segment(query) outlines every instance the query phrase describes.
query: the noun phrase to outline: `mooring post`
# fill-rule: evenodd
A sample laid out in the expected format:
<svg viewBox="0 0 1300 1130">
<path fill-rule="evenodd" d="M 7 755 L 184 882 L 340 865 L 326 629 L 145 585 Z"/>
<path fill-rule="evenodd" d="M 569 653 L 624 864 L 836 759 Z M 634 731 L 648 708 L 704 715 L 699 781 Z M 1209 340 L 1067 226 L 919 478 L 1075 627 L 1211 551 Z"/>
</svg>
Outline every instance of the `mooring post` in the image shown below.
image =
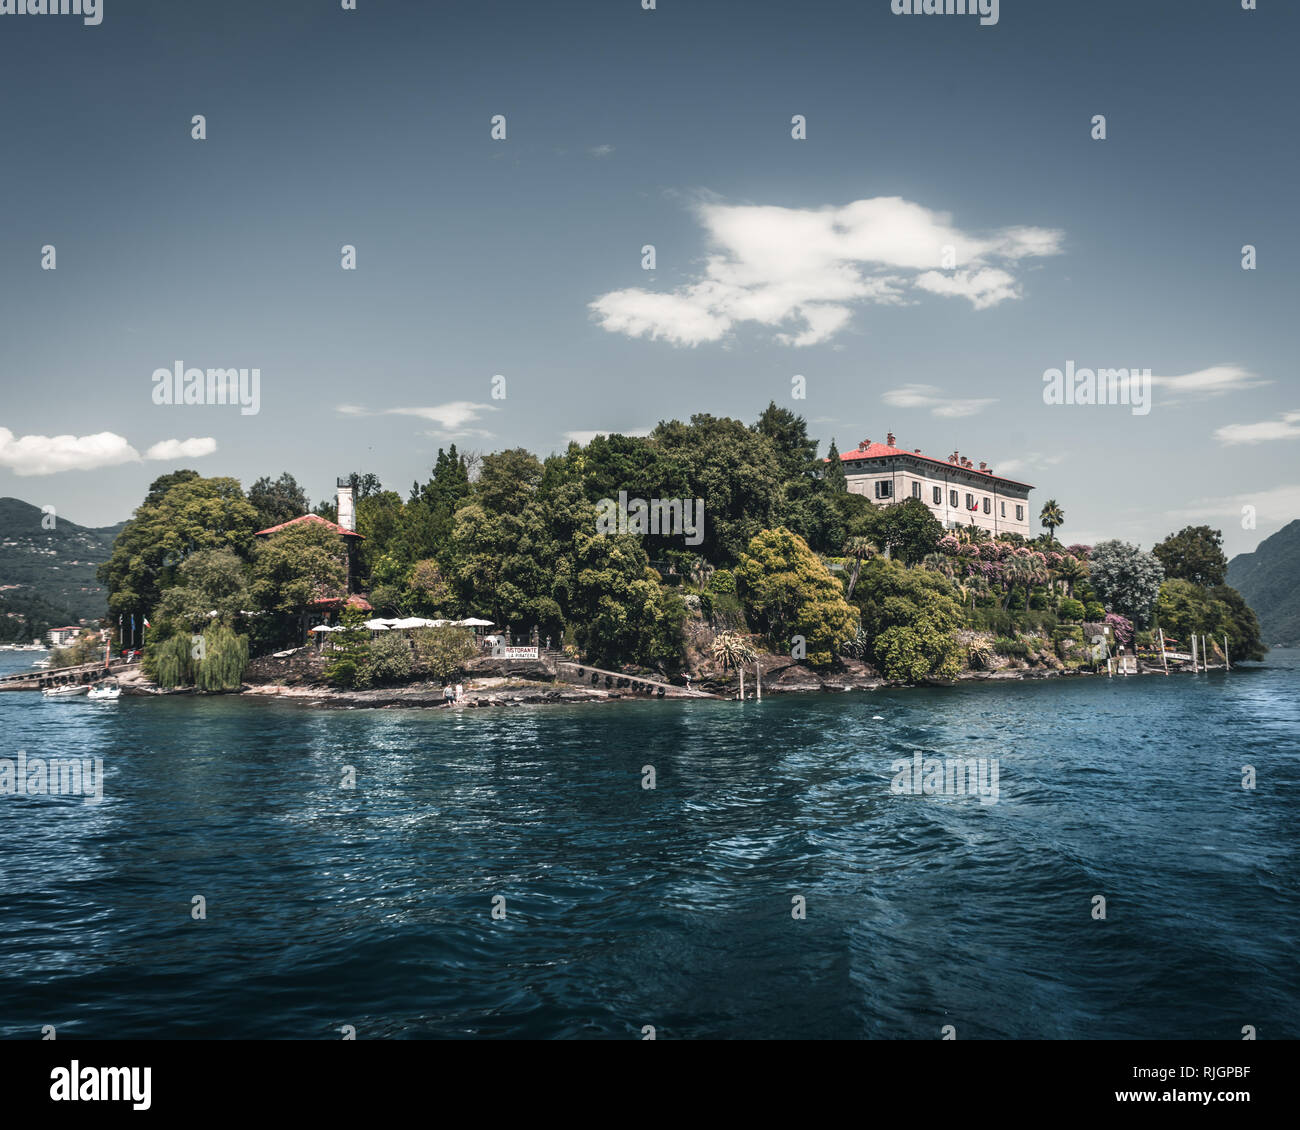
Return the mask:
<svg viewBox="0 0 1300 1130">
<path fill-rule="evenodd" d="M 739 686 L 739 700 L 743 702 L 745 697 L 744 688 L 744 672 L 743 663 L 738 666 L 740 683 Z"/>
<path fill-rule="evenodd" d="M 1192 673 L 1196 674 L 1198 669 L 1197 660 L 1197 636 L 1192 632 L 1191 640 Z"/>
<path fill-rule="evenodd" d="M 755 661 L 756 673 L 755 677 L 756 691 L 756 701 L 761 701 L 761 669 L 758 660 Z"/>
<path fill-rule="evenodd" d="M 1162 628 L 1158 628 L 1162 662 L 1164 669 L 1164 673 L 1167 677 L 1169 673 L 1167 659 L 1165 643 Z"/>
<path fill-rule="evenodd" d="M 1225 670 L 1231 670 L 1229 655 L 1228 641 L 1228 637 L 1226 633 L 1224 633 L 1224 648 Z"/>
</svg>

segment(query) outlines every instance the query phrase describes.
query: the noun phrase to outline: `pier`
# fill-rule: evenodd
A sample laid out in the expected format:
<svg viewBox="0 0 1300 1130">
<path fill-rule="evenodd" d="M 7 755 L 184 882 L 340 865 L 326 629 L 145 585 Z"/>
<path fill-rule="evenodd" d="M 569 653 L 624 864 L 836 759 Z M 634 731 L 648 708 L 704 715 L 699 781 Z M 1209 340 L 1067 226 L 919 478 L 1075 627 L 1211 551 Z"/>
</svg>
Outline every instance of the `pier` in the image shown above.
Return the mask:
<svg viewBox="0 0 1300 1130">
<path fill-rule="evenodd" d="M 0 677 L 0 691 L 35 691 L 61 685 L 94 682 L 107 676 L 121 674 L 139 667 L 138 661 L 115 659 L 106 666 L 102 661 L 75 666 L 60 668 L 38 669 Z"/>
</svg>

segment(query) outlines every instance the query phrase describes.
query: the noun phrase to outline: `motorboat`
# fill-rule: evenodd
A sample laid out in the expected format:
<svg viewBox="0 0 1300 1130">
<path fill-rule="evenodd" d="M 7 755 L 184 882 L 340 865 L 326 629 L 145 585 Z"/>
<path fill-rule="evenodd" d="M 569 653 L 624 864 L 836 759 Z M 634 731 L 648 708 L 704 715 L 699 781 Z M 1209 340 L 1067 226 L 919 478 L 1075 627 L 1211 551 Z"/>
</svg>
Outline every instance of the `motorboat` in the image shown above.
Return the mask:
<svg viewBox="0 0 1300 1130">
<path fill-rule="evenodd" d="M 120 697 L 122 692 L 120 686 L 108 684 L 100 684 L 90 688 L 88 693 L 88 697 L 93 700 L 116 700 Z"/>
<path fill-rule="evenodd" d="M 47 698 L 68 698 L 89 693 L 90 687 L 86 684 L 65 684 L 44 689 L 41 694 Z"/>
</svg>

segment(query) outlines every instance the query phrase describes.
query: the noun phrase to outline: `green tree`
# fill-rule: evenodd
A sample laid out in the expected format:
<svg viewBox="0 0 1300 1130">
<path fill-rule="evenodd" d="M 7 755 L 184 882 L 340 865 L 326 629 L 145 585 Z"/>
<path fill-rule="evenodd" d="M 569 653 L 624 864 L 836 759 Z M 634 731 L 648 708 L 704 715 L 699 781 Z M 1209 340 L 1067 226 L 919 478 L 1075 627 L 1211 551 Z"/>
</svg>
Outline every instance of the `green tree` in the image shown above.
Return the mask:
<svg viewBox="0 0 1300 1130">
<path fill-rule="evenodd" d="M 908 564 L 918 563 L 928 554 L 935 550 L 939 539 L 944 533 L 943 527 L 925 503 L 918 499 L 910 498 L 905 501 L 877 509 L 870 523 L 871 529 L 869 536 L 892 557 Z"/>
<path fill-rule="evenodd" d="M 416 671 L 428 677 L 441 681 L 449 679 L 462 673 L 468 663 L 478 655 L 478 649 L 471 634 L 463 628 L 445 627 L 417 630 L 413 635 L 416 654 Z"/>
<path fill-rule="evenodd" d="M 193 683 L 199 690 L 208 693 L 239 690 L 249 659 L 249 641 L 246 635 L 236 634 L 226 623 L 210 625 L 200 638 L 197 661 L 192 666 Z"/>
<path fill-rule="evenodd" d="M 1091 585 L 1108 610 L 1123 615 L 1140 627 L 1149 623 L 1164 575 L 1163 567 L 1155 554 L 1143 552 L 1136 546 L 1115 540 L 1098 543 L 1093 549 L 1089 561 Z"/>
<path fill-rule="evenodd" d="M 682 473 L 685 483 L 679 497 L 704 499 L 703 538 L 699 547 L 686 547 L 702 554 L 713 564 L 725 567 L 738 559 L 752 537 L 771 525 L 784 498 L 783 479 L 773 441 L 733 419 L 696 413 L 687 425 L 675 420 L 657 425 L 650 438 Z M 658 497 L 674 497 L 665 490 Z"/>
<path fill-rule="evenodd" d="M 242 557 L 247 554 L 258 519 L 257 511 L 245 497 L 238 481 L 232 478 L 203 479 L 193 472 L 178 472 L 155 481 L 145 501 L 119 533 L 108 561 L 99 567 L 98 578 L 109 588 L 109 616 L 153 613 L 163 591 L 175 583 L 176 569 L 193 553 L 205 549 L 228 548 Z"/>
<path fill-rule="evenodd" d="M 895 561 L 876 557 L 864 569 L 856 595 L 871 660 L 886 678 L 913 683 L 928 679 L 951 679 L 960 671 L 963 655 L 955 633 L 964 621 L 955 587 L 944 576 L 926 569 L 906 567 Z"/>
<path fill-rule="evenodd" d="M 780 475 L 787 481 L 812 478 L 818 442 L 807 435 L 807 425 L 804 418 L 787 409 L 777 406 L 773 400 L 760 416 L 753 428 L 755 432 L 768 438 L 771 442 L 776 455 Z"/>
<path fill-rule="evenodd" d="M 1044 504 L 1040 512 L 1039 519 L 1043 527 L 1047 529 L 1049 546 L 1054 541 L 1056 531 L 1064 522 L 1064 512 L 1055 499 L 1049 499 Z"/>
<path fill-rule="evenodd" d="M 340 535 L 319 523 L 301 523 L 267 536 L 255 547 L 251 572 L 250 592 L 257 610 L 269 615 L 256 622 L 258 643 L 263 647 L 299 638 L 295 625 L 313 602 L 322 599 L 340 599 L 347 595 L 347 550 Z"/>
<path fill-rule="evenodd" d="M 735 571 L 737 590 L 750 622 L 780 651 L 789 651 L 796 636 L 803 637 L 810 666 L 829 666 L 838 645 L 857 636 L 857 616 L 844 598 L 842 588 L 803 540 L 784 527 L 760 532 L 750 542 Z"/>
<path fill-rule="evenodd" d="M 342 630 L 331 633 L 325 645 L 328 649 L 326 663 L 323 670 L 324 677 L 334 685 L 346 688 L 366 685 L 368 681 L 367 665 L 370 655 L 369 644 L 371 635 L 365 627 L 366 612 L 354 607 L 344 609 L 340 624 Z"/>
<path fill-rule="evenodd" d="M 309 502 L 305 493 L 292 474 L 285 471 L 275 481 L 265 475 L 255 481 L 248 491 L 248 500 L 257 512 L 257 529 L 261 530 L 283 523 L 307 513 L 309 509 Z"/>
<path fill-rule="evenodd" d="M 824 478 L 829 490 L 836 494 L 846 494 L 848 489 L 847 480 L 840 453 L 833 437 L 829 447 Z"/>
<path fill-rule="evenodd" d="M 1188 526 L 1153 547 L 1152 552 L 1162 565 L 1166 578 L 1186 580 L 1198 586 L 1211 587 L 1224 584 L 1228 562 L 1222 550 L 1222 533 L 1207 526 Z"/>
<path fill-rule="evenodd" d="M 591 663 L 610 665 L 634 663 L 659 670 L 679 669 L 684 655 L 683 628 L 686 607 L 678 595 L 664 588 L 657 574 L 649 567 L 644 549 L 635 535 L 594 535 L 581 530 L 575 533 L 571 575 L 565 585 L 572 626 L 579 646 Z"/>
<path fill-rule="evenodd" d="M 866 537 L 851 537 L 844 545 L 842 549 L 843 555 L 852 558 L 854 562 L 846 593 L 846 599 L 851 601 L 854 589 L 857 583 L 863 561 L 875 557 L 878 551 L 877 546 Z"/>
<path fill-rule="evenodd" d="M 157 608 L 157 625 L 193 632 L 206 629 L 214 618 L 231 626 L 237 623 L 240 612 L 252 610 L 253 601 L 248 584 L 248 569 L 244 561 L 231 549 L 203 549 L 190 555 L 176 570 L 176 584 L 164 592 Z M 219 614 L 215 618 L 209 614 L 215 611 Z"/>
</svg>

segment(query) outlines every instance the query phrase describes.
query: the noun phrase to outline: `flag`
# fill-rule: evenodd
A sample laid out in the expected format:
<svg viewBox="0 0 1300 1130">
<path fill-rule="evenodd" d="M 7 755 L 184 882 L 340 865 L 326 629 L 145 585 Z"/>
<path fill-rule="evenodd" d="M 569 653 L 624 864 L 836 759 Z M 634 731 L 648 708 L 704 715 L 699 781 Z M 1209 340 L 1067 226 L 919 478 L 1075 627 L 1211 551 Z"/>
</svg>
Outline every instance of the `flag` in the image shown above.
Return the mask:
<svg viewBox="0 0 1300 1130">
<path fill-rule="evenodd" d="M 131 621 L 131 626 L 132 632 L 134 635 L 136 624 L 135 619 L 135 614 L 132 614 Z"/>
<path fill-rule="evenodd" d="M 147 629 L 151 626 L 146 616 L 143 620 L 143 627 Z"/>
</svg>

